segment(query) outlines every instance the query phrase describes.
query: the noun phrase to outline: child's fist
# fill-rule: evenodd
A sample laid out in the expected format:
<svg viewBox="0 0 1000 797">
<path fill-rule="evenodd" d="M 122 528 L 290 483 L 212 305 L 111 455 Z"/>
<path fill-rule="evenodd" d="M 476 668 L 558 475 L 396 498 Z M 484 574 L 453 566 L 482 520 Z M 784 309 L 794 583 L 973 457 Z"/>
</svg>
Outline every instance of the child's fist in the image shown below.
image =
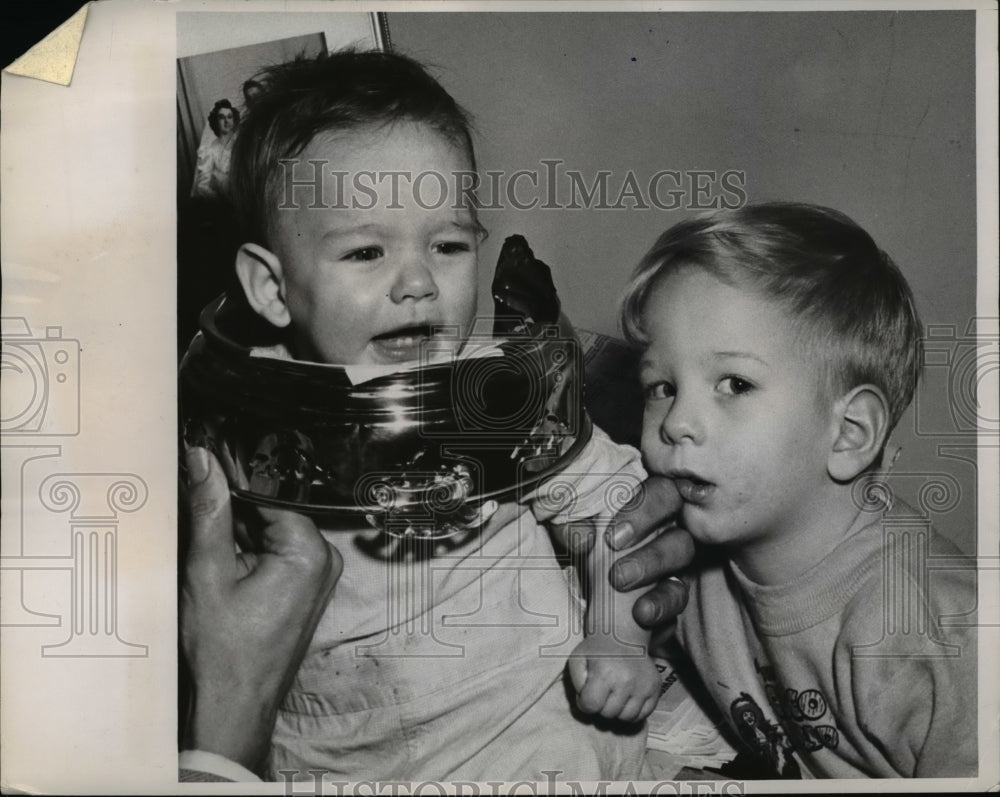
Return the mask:
<svg viewBox="0 0 1000 797">
<path fill-rule="evenodd" d="M 638 647 L 626 645 L 609 636 L 595 635 L 587 638 L 576 647 L 568 662 L 570 676 L 577 693 L 577 704 L 580 710 L 589 714 L 599 714 L 605 718 L 631 722 L 643 720 L 652 713 L 659 697 L 661 684 L 659 674 L 649 656 L 641 655 Z"/>
</svg>

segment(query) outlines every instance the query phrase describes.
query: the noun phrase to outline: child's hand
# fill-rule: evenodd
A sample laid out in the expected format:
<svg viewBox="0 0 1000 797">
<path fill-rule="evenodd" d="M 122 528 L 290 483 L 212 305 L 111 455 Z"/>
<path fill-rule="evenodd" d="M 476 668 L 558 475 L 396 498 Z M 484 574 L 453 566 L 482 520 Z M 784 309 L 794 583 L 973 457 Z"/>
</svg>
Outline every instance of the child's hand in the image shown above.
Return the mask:
<svg viewBox="0 0 1000 797">
<path fill-rule="evenodd" d="M 588 637 L 576 647 L 568 662 L 570 676 L 577 693 L 577 704 L 581 711 L 590 714 L 599 714 L 605 718 L 633 722 L 645 719 L 655 708 L 660 693 L 661 681 L 655 666 L 648 655 L 639 655 L 637 647 L 630 647 L 608 635 L 597 634 Z"/>
</svg>

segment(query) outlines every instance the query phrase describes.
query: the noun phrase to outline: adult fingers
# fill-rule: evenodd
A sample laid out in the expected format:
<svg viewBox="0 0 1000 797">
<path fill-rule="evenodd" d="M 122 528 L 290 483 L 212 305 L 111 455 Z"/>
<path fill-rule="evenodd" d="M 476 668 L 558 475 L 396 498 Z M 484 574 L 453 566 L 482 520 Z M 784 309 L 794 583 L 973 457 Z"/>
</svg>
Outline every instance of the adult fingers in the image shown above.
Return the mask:
<svg viewBox="0 0 1000 797">
<path fill-rule="evenodd" d="M 263 525 L 258 507 L 242 502 L 237 502 L 232 508 L 234 537 L 241 551 L 246 552 L 259 550 L 258 546 L 254 540 L 254 533 Z"/>
<path fill-rule="evenodd" d="M 278 555 L 284 561 L 315 575 L 321 575 L 331 590 L 341 575 L 343 562 L 339 552 L 325 540 L 311 519 L 295 512 L 261 506 L 260 513 L 263 523 L 261 534 L 262 547 L 265 552 Z"/>
<path fill-rule="evenodd" d="M 190 537 L 187 566 L 189 579 L 196 574 L 205 576 L 206 581 L 217 583 L 233 574 L 234 546 L 231 505 L 228 485 L 217 461 L 205 448 L 192 447 L 185 454 L 188 473 L 188 510 L 190 518 Z"/>
<path fill-rule="evenodd" d="M 683 503 L 672 479 L 653 474 L 644 482 L 642 490 L 636 501 L 632 502 L 618 514 L 606 533 L 607 544 L 614 550 L 623 550 L 635 544 L 666 525 L 671 517 L 675 515 Z"/>
<path fill-rule="evenodd" d="M 610 582 L 618 591 L 628 591 L 660 581 L 679 572 L 689 565 L 694 555 L 694 541 L 687 531 L 678 527 L 668 529 L 652 540 L 618 559 L 610 571 Z"/>
<path fill-rule="evenodd" d="M 656 628 L 663 624 L 672 622 L 683 610 L 687 604 L 688 594 L 687 586 L 681 581 L 671 578 L 659 583 L 651 590 L 640 597 L 633 606 L 633 617 L 638 624 L 645 628 Z"/>
</svg>

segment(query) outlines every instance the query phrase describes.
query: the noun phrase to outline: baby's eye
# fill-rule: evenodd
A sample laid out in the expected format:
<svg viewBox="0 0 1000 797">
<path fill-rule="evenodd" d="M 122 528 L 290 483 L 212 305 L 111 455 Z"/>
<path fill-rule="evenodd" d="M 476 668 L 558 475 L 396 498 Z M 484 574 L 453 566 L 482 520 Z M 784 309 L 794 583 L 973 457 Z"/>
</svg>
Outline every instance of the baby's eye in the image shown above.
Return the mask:
<svg viewBox="0 0 1000 797">
<path fill-rule="evenodd" d="M 649 384 L 644 387 L 644 394 L 646 401 L 653 401 L 671 398 L 675 395 L 675 389 L 673 385 L 665 381 L 660 381 Z"/>
<path fill-rule="evenodd" d="M 728 376 L 721 380 L 718 386 L 719 391 L 724 394 L 731 395 L 743 395 L 753 390 L 754 386 L 752 383 L 740 377 L 734 376 Z"/>
<path fill-rule="evenodd" d="M 344 258 L 346 260 L 365 262 L 374 260 L 382 256 L 382 250 L 378 247 L 364 247 L 348 253 Z"/>
<path fill-rule="evenodd" d="M 467 252 L 471 251 L 471 246 L 467 243 L 460 241 L 447 241 L 435 244 L 433 249 L 440 254 L 450 255 Z"/>
</svg>

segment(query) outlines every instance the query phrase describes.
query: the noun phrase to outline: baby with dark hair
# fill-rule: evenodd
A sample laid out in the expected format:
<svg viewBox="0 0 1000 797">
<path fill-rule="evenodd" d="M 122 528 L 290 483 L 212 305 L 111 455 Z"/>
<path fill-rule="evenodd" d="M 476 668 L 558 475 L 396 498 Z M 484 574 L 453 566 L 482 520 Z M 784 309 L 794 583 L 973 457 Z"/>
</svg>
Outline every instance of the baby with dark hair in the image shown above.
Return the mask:
<svg viewBox="0 0 1000 797">
<path fill-rule="evenodd" d="M 559 567 L 544 524 L 607 523 L 616 510 L 608 492 L 626 482 L 634 490 L 645 477 L 638 453 L 596 430 L 575 461 L 550 484 L 493 507 L 475 533 L 450 541 L 442 554 L 387 559 L 370 555 L 382 532 L 371 528 L 324 531 L 346 562 L 332 607 L 324 616 L 275 724 L 270 775 L 312 781 L 311 769 L 352 780 L 546 780 L 546 772 L 576 780 L 639 778 L 645 747 L 644 720 L 659 695 L 659 675 L 645 650 L 649 635 L 637 626 L 630 611 L 637 595 L 615 596 L 606 576 L 613 558 L 600 533 L 589 561 L 590 602 L 586 612 L 571 575 Z M 476 312 L 478 249 L 483 236 L 469 182 L 477 167 L 467 116 L 435 79 L 411 59 L 383 52 L 345 52 L 278 65 L 257 78 L 261 88 L 242 121 L 231 161 L 232 199 L 244 235 L 235 266 L 247 303 L 283 340 L 257 355 L 348 366 L 393 366 L 415 362 L 430 341 L 439 354 L 460 353 Z M 421 201 L 414 178 L 435 175 L 450 193 L 443 201 Z"/>
<path fill-rule="evenodd" d="M 976 605 L 973 573 L 942 569 L 929 578 L 927 553 L 948 554 L 955 549 L 877 478 L 888 436 L 913 398 L 922 359 L 921 329 L 911 292 L 901 272 L 865 231 L 838 211 L 804 204 L 770 202 L 684 221 L 666 231 L 641 262 L 625 294 L 621 319 L 627 337 L 642 350 L 641 377 L 646 399 L 642 446 L 648 469 L 673 478 L 684 501 L 680 522 L 696 540 L 714 548 L 720 559 L 694 574 L 689 606 L 679 619 L 678 634 L 706 686 L 744 744 L 733 777 L 974 777 L 977 759 L 976 640 L 969 613 Z"/>
</svg>

